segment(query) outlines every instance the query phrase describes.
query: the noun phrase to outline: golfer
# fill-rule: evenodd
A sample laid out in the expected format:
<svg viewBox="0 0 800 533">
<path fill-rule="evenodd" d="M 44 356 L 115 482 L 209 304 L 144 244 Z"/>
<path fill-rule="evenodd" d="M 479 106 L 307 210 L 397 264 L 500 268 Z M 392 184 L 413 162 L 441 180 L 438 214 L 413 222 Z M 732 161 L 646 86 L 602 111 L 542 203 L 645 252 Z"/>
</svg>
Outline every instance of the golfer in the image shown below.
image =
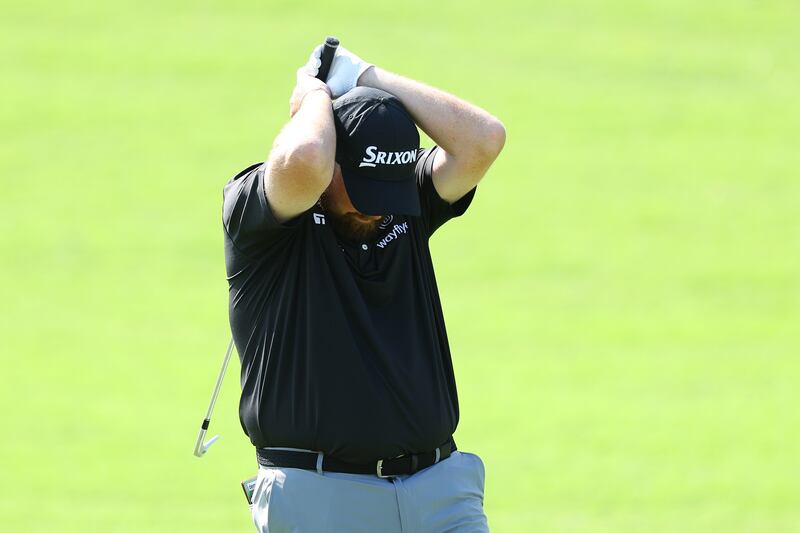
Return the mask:
<svg viewBox="0 0 800 533">
<path fill-rule="evenodd" d="M 479 456 L 457 450 L 453 437 L 460 416 L 452 362 L 428 239 L 446 222 L 465 213 L 478 185 L 506 142 L 504 125 L 489 113 L 452 95 L 376 67 L 339 46 L 326 83 L 316 79 L 321 47 L 297 73 L 297 82 L 289 102 L 291 118 L 278 135 L 266 162 L 249 166 L 225 184 L 223 215 L 231 329 L 241 361 L 240 423 L 256 449 L 259 467 L 251 514 L 259 532 L 411 533 L 474 532 L 489 531 L 483 508 L 484 468 Z M 418 126 L 437 144 L 421 150 Z"/>
</svg>

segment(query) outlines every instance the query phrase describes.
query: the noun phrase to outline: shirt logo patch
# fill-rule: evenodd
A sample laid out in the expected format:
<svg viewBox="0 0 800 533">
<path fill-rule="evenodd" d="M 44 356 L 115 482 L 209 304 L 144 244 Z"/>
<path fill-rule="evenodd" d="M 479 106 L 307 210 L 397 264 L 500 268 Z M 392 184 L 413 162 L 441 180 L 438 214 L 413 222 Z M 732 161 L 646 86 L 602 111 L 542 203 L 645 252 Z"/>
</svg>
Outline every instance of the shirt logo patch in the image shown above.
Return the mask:
<svg viewBox="0 0 800 533">
<path fill-rule="evenodd" d="M 393 215 L 386 215 L 382 220 L 378 227 L 380 228 L 378 229 L 385 229 L 389 227 L 393 220 Z"/>
<path fill-rule="evenodd" d="M 407 164 L 416 161 L 418 153 L 417 150 L 411 150 L 399 152 L 391 152 L 379 151 L 377 146 L 370 146 L 366 148 L 365 155 L 359 165 L 359 167 L 375 167 L 379 164 L 384 165 L 390 165 Z"/>
<path fill-rule="evenodd" d="M 375 244 L 381 249 L 385 248 L 389 243 L 403 235 L 405 235 L 408 231 L 408 222 L 404 222 L 401 224 L 395 224 L 392 231 L 387 234 L 380 240 Z"/>
<path fill-rule="evenodd" d="M 317 213 L 313 213 L 313 219 L 315 224 L 320 225 L 325 225 L 326 221 L 325 220 L 325 216 L 322 214 Z"/>
</svg>

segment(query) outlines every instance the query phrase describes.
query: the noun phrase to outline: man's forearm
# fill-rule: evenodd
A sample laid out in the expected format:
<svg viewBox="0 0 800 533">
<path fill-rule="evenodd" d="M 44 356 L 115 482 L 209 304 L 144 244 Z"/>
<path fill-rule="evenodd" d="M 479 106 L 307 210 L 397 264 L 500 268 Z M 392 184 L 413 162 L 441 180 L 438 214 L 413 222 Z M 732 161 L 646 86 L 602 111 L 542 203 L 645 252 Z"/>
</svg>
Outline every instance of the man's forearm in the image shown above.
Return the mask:
<svg viewBox="0 0 800 533">
<path fill-rule="evenodd" d="M 367 70 L 358 80 L 358 84 L 383 90 L 392 94 L 400 100 L 424 132 L 441 147 L 457 158 L 461 156 L 476 157 L 484 156 L 493 160 L 501 150 L 505 141 L 505 128 L 499 120 L 484 110 L 446 92 L 376 67 Z"/>
<path fill-rule="evenodd" d="M 283 222 L 304 211 L 314 204 L 329 184 L 333 173 L 336 139 L 330 97 L 325 90 L 311 90 L 299 95 L 292 107 L 293 116 L 275 140 L 267 164 L 267 168 L 264 177 L 264 189 L 269 203 L 274 215 L 279 222 Z"/>
<path fill-rule="evenodd" d="M 323 91 L 316 90 L 306 93 L 289 122 L 282 130 L 276 139 L 274 148 L 281 152 L 287 164 L 292 163 L 304 167 L 305 174 L 314 177 L 319 173 L 322 179 L 329 181 L 332 171 L 335 148 L 335 131 L 333 122 L 330 97 Z"/>
</svg>

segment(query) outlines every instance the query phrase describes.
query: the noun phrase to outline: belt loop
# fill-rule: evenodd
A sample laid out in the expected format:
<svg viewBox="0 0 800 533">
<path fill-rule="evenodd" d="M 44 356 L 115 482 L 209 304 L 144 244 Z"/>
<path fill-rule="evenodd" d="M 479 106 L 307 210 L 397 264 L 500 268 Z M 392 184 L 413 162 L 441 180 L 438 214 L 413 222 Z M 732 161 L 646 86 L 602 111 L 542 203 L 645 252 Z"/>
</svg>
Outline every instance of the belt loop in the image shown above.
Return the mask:
<svg viewBox="0 0 800 533">
<path fill-rule="evenodd" d="M 323 456 L 324 458 L 323 452 L 318 452 L 317 456 L 316 465 L 316 470 L 319 474 L 323 475 L 323 468 L 322 470 L 323 462 Z"/>
<path fill-rule="evenodd" d="M 440 460 L 441 455 L 440 448 L 436 448 L 435 451 L 435 457 L 434 464 L 438 463 Z"/>
<path fill-rule="evenodd" d="M 411 457 L 411 472 L 409 473 L 413 474 L 417 472 L 418 470 L 418 457 L 416 454 L 412 454 Z"/>
</svg>

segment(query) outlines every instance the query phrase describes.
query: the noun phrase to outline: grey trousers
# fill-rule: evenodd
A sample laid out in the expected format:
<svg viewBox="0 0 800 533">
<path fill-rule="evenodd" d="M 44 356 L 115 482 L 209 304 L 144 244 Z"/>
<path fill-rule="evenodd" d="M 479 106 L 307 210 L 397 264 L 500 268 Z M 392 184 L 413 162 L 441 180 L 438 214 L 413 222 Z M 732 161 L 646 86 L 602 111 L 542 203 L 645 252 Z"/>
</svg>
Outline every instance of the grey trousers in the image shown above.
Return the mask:
<svg viewBox="0 0 800 533">
<path fill-rule="evenodd" d="M 291 468 L 260 468 L 253 495 L 252 516 L 259 533 L 482 533 L 490 531 L 483 509 L 485 471 L 483 463 L 477 455 L 456 451 L 449 458 L 410 476 L 400 476 L 389 480 L 370 475 L 349 474 L 311 471 Z"/>
</svg>

